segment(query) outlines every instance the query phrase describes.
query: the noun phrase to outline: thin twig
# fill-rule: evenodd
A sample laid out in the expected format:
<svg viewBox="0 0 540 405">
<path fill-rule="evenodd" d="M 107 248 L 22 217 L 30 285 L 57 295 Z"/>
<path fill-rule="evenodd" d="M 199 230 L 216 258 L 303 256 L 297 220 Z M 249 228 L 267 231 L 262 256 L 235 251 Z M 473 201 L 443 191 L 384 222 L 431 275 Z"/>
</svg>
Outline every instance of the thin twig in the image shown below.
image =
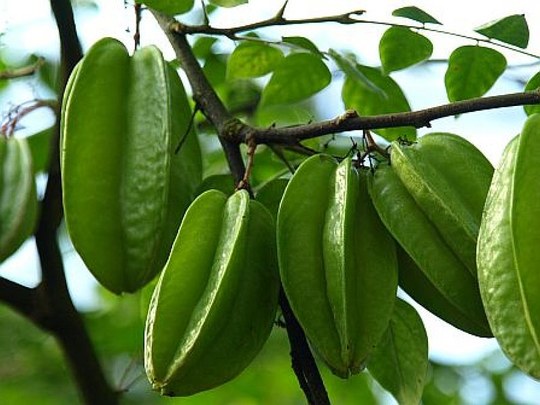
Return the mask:
<svg viewBox="0 0 540 405">
<path fill-rule="evenodd" d="M 58 102 L 55 100 L 31 100 L 16 106 L 7 113 L 5 121 L 0 126 L 0 134 L 8 137 L 12 136 L 16 129 L 19 122 L 26 116 L 39 108 L 46 107 L 56 112 L 58 107 Z"/>
<path fill-rule="evenodd" d="M 30 65 L 15 69 L 7 70 L 0 71 L 0 80 L 4 80 L 18 78 L 32 75 L 38 71 L 45 63 L 45 58 L 39 57 L 36 62 Z"/>
<path fill-rule="evenodd" d="M 362 15 L 366 11 L 362 10 L 358 10 L 336 15 L 311 18 L 301 19 L 287 19 L 283 17 L 283 9 L 280 9 L 275 16 L 265 20 L 240 26 L 228 28 L 221 28 L 213 27 L 209 24 L 197 25 L 189 25 L 181 23 L 177 23 L 173 28 L 175 32 L 183 34 L 201 34 L 225 36 L 234 40 L 238 39 L 237 34 L 241 32 L 251 31 L 257 29 L 274 26 L 313 24 L 332 22 L 342 24 L 355 24 L 358 20 L 351 17 Z"/>
<path fill-rule="evenodd" d="M 441 29 L 428 27 L 423 24 L 421 25 L 406 24 L 354 18 L 364 14 L 365 10 L 355 10 L 346 13 L 328 16 L 300 19 L 287 19 L 283 17 L 282 8 L 274 17 L 256 22 L 234 27 L 220 28 L 212 26 L 208 23 L 197 25 L 178 24 L 175 28 L 179 32 L 186 34 L 203 34 L 224 36 L 233 40 L 244 39 L 237 34 L 263 28 L 278 26 L 326 23 L 330 22 L 347 25 L 356 24 L 362 24 L 379 25 L 391 27 L 398 27 L 424 31 L 439 34 L 461 38 L 479 43 L 490 44 L 490 45 L 503 48 L 538 59 L 540 59 L 540 56 L 526 51 L 518 47 L 499 41 L 484 37 L 467 35 Z"/>
</svg>

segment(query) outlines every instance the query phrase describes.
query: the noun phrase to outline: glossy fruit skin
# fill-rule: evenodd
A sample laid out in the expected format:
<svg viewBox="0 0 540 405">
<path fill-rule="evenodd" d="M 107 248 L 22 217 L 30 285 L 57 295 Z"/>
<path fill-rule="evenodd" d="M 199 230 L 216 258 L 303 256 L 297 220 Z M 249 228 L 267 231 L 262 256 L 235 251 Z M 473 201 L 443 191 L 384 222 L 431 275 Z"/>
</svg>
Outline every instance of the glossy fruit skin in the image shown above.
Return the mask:
<svg viewBox="0 0 540 405">
<path fill-rule="evenodd" d="M 512 140 L 506 148 L 501 161 L 495 173 L 485 206 L 479 238 L 477 255 L 480 289 L 490 325 L 497 340 L 504 352 L 516 366 L 536 379 L 540 379 L 540 301 L 539 297 L 540 277 L 539 267 L 540 259 L 540 190 L 539 186 L 540 166 L 540 145 L 538 141 L 540 134 L 540 115 L 534 114 L 528 118 L 520 135 Z"/>
<path fill-rule="evenodd" d="M 392 313 L 397 286 L 397 266 L 394 243 L 377 216 L 368 196 L 366 173 L 353 168 L 349 158 L 338 164 L 335 159 L 327 155 L 316 155 L 303 162 L 287 185 L 278 211 L 277 228 L 278 254 L 282 284 L 292 309 L 314 349 L 336 375 L 344 378 L 363 369 L 368 356 L 385 331 Z"/>
<path fill-rule="evenodd" d="M 136 291 L 150 281 L 164 265 L 184 211 L 189 204 L 201 177 L 201 159 L 199 147 L 194 133 L 189 133 L 179 153 L 175 155 L 174 150 L 185 133 L 191 114 L 184 90 L 176 73 L 167 65 L 158 49 L 152 46 L 140 49 L 130 57 L 124 45 L 115 39 L 105 38 L 94 44 L 73 72 L 65 92 L 62 113 L 61 161 L 64 209 L 67 227 L 74 246 L 91 272 L 101 284 L 114 293 Z"/>
<path fill-rule="evenodd" d="M 209 190 L 200 195 L 187 210 L 169 258 L 152 296 L 145 329 L 145 366 L 148 377 L 154 388 L 164 395 L 186 396 L 218 386 L 237 376 L 253 359 L 262 347 L 270 332 L 276 315 L 279 283 L 275 245 L 275 225 L 270 213 L 259 203 L 250 199 L 246 190 L 239 190 L 230 197 L 217 190 Z"/>
<path fill-rule="evenodd" d="M 424 136 L 416 143 L 407 145 L 396 142 L 392 143 L 391 164 L 379 164 L 370 184 L 371 195 L 380 217 L 399 244 L 398 253 L 400 286 L 419 303 L 439 317 L 460 329 L 478 336 L 492 336 L 480 297 L 475 264 L 475 250 L 482 209 L 493 172 L 492 166 L 474 146 L 456 135 L 435 133 Z"/>
<path fill-rule="evenodd" d="M 14 253 L 33 232 L 36 223 L 38 207 L 30 150 L 25 139 L 0 137 L 0 263 Z"/>
</svg>

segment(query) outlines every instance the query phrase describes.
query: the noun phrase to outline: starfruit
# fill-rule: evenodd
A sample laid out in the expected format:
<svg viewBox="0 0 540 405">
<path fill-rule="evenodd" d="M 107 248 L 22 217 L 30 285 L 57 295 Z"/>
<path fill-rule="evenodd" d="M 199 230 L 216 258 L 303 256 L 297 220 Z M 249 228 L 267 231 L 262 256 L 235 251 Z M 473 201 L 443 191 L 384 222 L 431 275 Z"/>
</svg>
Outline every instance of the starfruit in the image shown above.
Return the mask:
<svg viewBox="0 0 540 405">
<path fill-rule="evenodd" d="M 540 173 L 540 114 L 534 114 L 528 118 L 520 135 L 512 140 L 504 151 L 503 158 L 493 178 L 483 214 L 478 243 L 477 258 L 480 289 L 490 325 L 495 336 L 503 351 L 516 366 L 536 379 L 540 379 L 540 270 L 540 189 L 539 185 Z"/>
<path fill-rule="evenodd" d="M 494 168 L 476 147 L 459 136 L 445 133 L 434 133 L 423 137 L 415 144 L 392 143 L 391 166 L 383 163 L 378 166 L 372 179 L 370 190 L 376 208 L 382 220 L 399 244 L 398 254 L 400 286 L 419 303 L 439 317 L 460 329 L 477 336 L 492 336 L 480 297 L 475 260 L 475 252 L 482 211 Z"/>
<path fill-rule="evenodd" d="M 246 190 L 237 191 L 230 198 L 218 190 L 209 190 L 200 195 L 188 209 L 182 222 L 170 256 L 152 296 L 145 329 L 145 369 L 153 388 L 164 395 L 185 396 L 215 387 L 235 377 L 252 361 L 268 337 L 276 315 L 279 284 L 275 243 L 274 221 L 269 212 L 259 203 L 250 199 Z"/>
<path fill-rule="evenodd" d="M 198 142 L 194 133 L 188 130 L 191 112 L 183 86 L 175 71 L 168 66 L 159 50 L 153 46 L 142 48 L 130 56 L 124 46 L 115 39 L 105 38 L 96 43 L 77 66 L 70 79 L 64 98 L 62 113 L 61 160 L 64 210 L 67 228 L 74 246 L 93 275 L 105 287 L 115 293 L 136 291 L 153 278 L 165 263 L 184 211 L 192 200 L 201 177 L 201 158 Z M 180 152 L 174 151 L 181 142 Z"/>
<path fill-rule="evenodd" d="M 283 287 L 292 309 L 314 349 L 335 374 L 345 378 L 364 369 L 367 358 L 387 328 L 393 309 L 397 286 L 397 265 L 394 242 L 380 221 L 371 203 L 367 189 L 366 171 L 352 167 L 351 159 L 346 159 L 338 164 L 335 159 L 327 155 L 316 155 L 303 162 L 287 185 L 278 212 L 277 226 L 278 258 Z"/>
<path fill-rule="evenodd" d="M 0 135 L 0 263 L 17 250 L 22 244 L 33 232 L 37 216 L 37 199 L 30 151 L 26 139 L 6 138 Z"/>
</svg>

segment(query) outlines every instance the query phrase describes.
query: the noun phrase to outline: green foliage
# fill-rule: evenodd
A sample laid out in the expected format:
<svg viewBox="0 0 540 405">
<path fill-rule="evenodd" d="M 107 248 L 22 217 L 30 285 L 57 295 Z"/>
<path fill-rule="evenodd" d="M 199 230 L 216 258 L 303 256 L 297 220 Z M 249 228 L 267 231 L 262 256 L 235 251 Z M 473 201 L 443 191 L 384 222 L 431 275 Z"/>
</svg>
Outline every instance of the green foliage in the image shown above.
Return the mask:
<svg viewBox="0 0 540 405">
<path fill-rule="evenodd" d="M 232 52 L 227 65 L 227 74 L 228 78 L 250 78 L 262 76 L 271 72 L 279 65 L 283 58 L 283 54 L 278 48 L 254 41 L 247 41 L 242 43 Z"/>
<path fill-rule="evenodd" d="M 347 74 L 342 90 L 342 97 L 345 107 L 354 109 L 361 115 L 367 116 L 371 115 L 410 111 L 410 106 L 403 92 L 397 83 L 389 76 L 384 75 L 380 69 L 358 64 L 355 64 L 353 74 Z M 409 127 L 404 127 L 400 128 L 388 128 L 373 130 L 378 134 L 390 141 L 400 138 L 411 140 L 416 139 L 416 129 Z M 366 80 L 359 79 L 364 76 L 373 86 L 366 85 Z"/>
<path fill-rule="evenodd" d="M 225 7 L 229 8 L 231 7 L 235 7 L 239 5 L 248 3 L 249 0 L 210 0 L 210 3 L 221 7 Z"/>
<path fill-rule="evenodd" d="M 428 348 L 427 335 L 422 320 L 414 308 L 402 300 L 397 299 L 393 314 L 386 332 L 371 356 L 368 367 L 371 374 L 377 381 L 395 397 L 399 404 L 408 405 L 414 405 L 419 403 L 423 392 L 428 369 Z"/>
<path fill-rule="evenodd" d="M 395 16 L 407 18 L 424 24 L 429 23 L 441 25 L 439 21 L 426 12 L 419 8 L 415 6 L 407 6 L 409 7 L 404 7 L 397 9 L 392 12 L 392 15 Z"/>
<path fill-rule="evenodd" d="M 475 29 L 475 31 L 491 39 L 495 39 L 522 48 L 526 48 L 529 41 L 529 29 L 524 15 L 511 15 L 484 25 Z"/>
<path fill-rule="evenodd" d="M 298 36 L 290 36 L 288 37 L 282 37 L 283 43 L 290 44 L 302 49 L 309 51 L 321 57 L 325 57 L 324 56 L 315 44 L 310 40 L 304 37 Z"/>
<path fill-rule="evenodd" d="M 285 57 L 277 66 L 268 83 L 263 90 L 261 102 L 266 105 L 273 104 L 285 104 L 301 101 L 311 96 L 325 88 L 331 82 L 331 75 L 329 70 L 325 63 L 317 56 L 312 53 L 292 53 Z"/>
<path fill-rule="evenodd" d="M 497 79 L 501 76 L 505 69 L 507 64 L 506 59 L 501 53 L 493 49 L 479 46 L 465 46 L 455 49 L 450 56 L 445 77 L 445 84 L 449 101 L 458 101 L 481 96 L 485 94 L 493 85 Z"/>
<path fill-rule="evenodd" d="M 425 60 L 431 56 L 433 49 L 432 43 L 425 37 L 407 28 L 399 27 L 390 27 L 383 35 L 379 44 L 379 52 L 383 70 L 387 74 L 394 71 L 403 69 Z"/>
<path fill-rule="evenodd" d="M 526 92 L 527 91 L 531 91 L 536 90 L 537 92 L 540 87 L 540 71 L 533 76 L 530 78 L 525 87 Z M 538 105 L 525 105 L 523 108 L 528 117 L 529 116 L 535 113 L 540 113 L 540 106 Z"/>
<path fill-rule="evenodd" d="M 171 15 L 182 14 L 187 12 L 192 9 L 194 4 L 194 0 L 136 0 L 140 3 L 142 3 L 152 8 Z"/>
</svg>

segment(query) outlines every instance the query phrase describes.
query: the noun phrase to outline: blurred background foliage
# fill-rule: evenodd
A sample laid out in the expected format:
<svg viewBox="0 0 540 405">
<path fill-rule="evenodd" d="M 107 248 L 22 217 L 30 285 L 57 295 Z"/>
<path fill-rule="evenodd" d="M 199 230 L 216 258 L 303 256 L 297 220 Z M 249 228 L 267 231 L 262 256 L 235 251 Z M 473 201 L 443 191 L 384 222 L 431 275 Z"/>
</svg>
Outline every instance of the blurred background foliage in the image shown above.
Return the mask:
<svg viewBox="0 0 540 405">
<path fill-rule="evenodd" d="M 117 389 L 124 392 L 122 404 L 232 404 L 239 405 L 272 404 L 292 405 L 306 403 L 291 369 L 285 330 L 276 326 L 264 349 L 250 366 L 237 379 L 216 389 L 188 398 L 163 398 L 151 391 L 142 367 L 142 344 L 143 324 L 139 296 L 115 297 L 101 290 L 102 301 L 99 309 L 83 313 L 90 333 L 110 377 Z M 45 334 L 8 308 L 0 306 L 0 396 L 2 403 L 15 405 L 29 403 L 44 405 L 73 404 L 78 403 L 77 393 L 61 353 L 53 338 Z M 431 361 L 428 382 L 425 388 L 423 399 L 424 405 L 481 404 L 524 404 L 523 399 L 515 398 L 513 381 L 520 373 L 505 360 L 500 352 L 496 351 L 470 365 L 458 366 Z M 370 404 L 393 403 L 392 399 L 365 372 L 346 380 L 338 379 L 320 367 L 331 399 L 337 404 Z"/>
</svg>

